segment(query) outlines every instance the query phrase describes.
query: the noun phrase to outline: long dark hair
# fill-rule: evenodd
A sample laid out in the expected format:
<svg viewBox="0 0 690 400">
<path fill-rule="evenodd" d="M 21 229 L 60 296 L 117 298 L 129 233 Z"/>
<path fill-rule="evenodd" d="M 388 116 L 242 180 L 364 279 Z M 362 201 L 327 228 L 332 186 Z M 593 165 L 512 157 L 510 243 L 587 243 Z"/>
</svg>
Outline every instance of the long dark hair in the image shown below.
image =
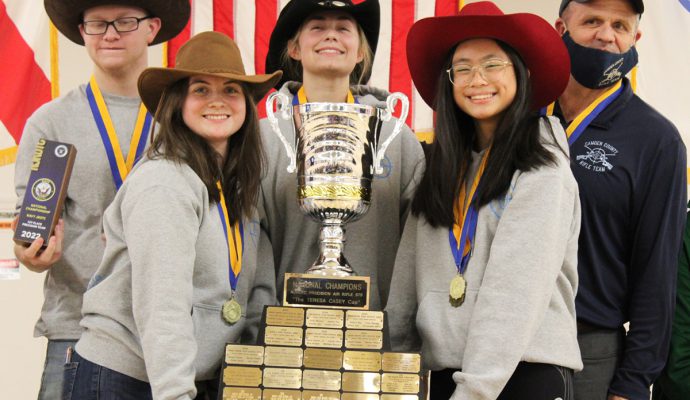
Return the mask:
<svg viewBox="0 0 690 400">
<path fill-rule="evenodd" d="M 453 95 L 453 87 L 445 71 L 449 68 L 457 45 L 449 51 L 444 68 L 440 71 L 437 84 L 435 138 L 429 148 L 426 171 L 415 194 L 412 204 L 412 212 L 416 215 L 423 214 L 431 226 L 452 227 L 454 222 L 454 208 L 461 186 L 467 179 L 467 172 L 471 163 L 472 150 L 477 134 L 473 118 L 460 109 L 455 103 Z M 478 208 L 503 195 L 509 187 L 513 175 L 516 170 L 527 171 L 543 165 L 555 163 L 555 158 L 540 141 L 539 122 L 541 117 L 531 109 L 531 87 L 528 71 L 522 59 L 511 47 L 501 41 L 496 41 L 508 56 L 513 65 L 516 77 L 517 87 L 515 98 L 505 111 L 495 130 L 487 165 L 478 189 L 475 206 Z"/>
<path fill-rule="evenodd" d="M 181 79 L 168 87 L 164 92 L 156 114 L 160 126 L 147 153 L 148 158 L 161 158 L 187 164 L 199 177 L 207 188 L 209 198 L 215 202 L 220 202 L 220 194 L 216 184 L 216 180 L 221 180 L 230 222 L 233 223 L 241 220 L 242 216 L 249 216 L 257 201 L 261 175 L 264 164 L 264 156 L 259 131 L 259 125 L 254 101 L 247 86 L 240 82 L 244 94 L 246 111 L 244 123 L 237 132 L 229 138 L 227 156 L 224 162 L 219 154 L 202 138 L 191 130 L 184 122 L 182 115 L 182 108 L 187 95 L 189 79 Z"/>
</svg>

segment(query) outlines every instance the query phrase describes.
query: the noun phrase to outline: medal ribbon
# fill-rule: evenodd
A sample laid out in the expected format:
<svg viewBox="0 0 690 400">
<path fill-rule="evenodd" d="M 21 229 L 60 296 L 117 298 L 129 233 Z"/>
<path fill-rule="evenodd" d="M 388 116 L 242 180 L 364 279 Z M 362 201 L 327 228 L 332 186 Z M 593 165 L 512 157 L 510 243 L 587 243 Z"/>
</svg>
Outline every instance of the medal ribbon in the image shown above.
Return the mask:
<svg viewBox="0 0 690 400">
<path fill-rule="evenodd" d="M 237 287 L 237 283 L 242 267 L 243 241 L 243 226 L 241 222 L 237 223 L 230 227 L 228 213 L 225 199 L 222 188 L 221 182 L 217 180 L 216 185 L 220 193 L 220 200 L 217 205 L 225 236 L 228 247 L 229 260 L 229 280 L 233 295 Z M 232 228 L 232 236 L 230 234 Z"/>
<path fill-rule="evenodd" d="M 103 97 L 94 76 L 92 76 L 89 83 L 86 88 L 86 93 L 92 113 L 100 134 L 106 153 L 115 185 L 118 190 L 128 174 L 136 163 L 141 157 L 144 151 L 152 122 L 152 117 L 147 111 L 143 103 L 140 105 L 138 115 L 131 138 L 128 157 L 125 161 L 114 126 Z"/>
<path fill-rule="evenodd" d="M 478 218 L 478 211 L 475 205 L 476 191 L 486 166 L 490 151 L 490 147 L 485 153 L 478 169 L 476 173 L 468 195 L 466 195 L 466 185 L 464 181 L 461 185 L 460 191 L 455 209 L 455 222 L 452 229 L 449 230 L 449 239 L 450 245 L 458 271 L 461 275 L 465 272 L 470 258 L 475 236 Z"/>
<path fill-rule="evenodd" d="M 619 81 L 595 100 L 572 121 L 568 126 L 566 130 L 569 146 L 572 146 L 579 137 L 593 120 L 611 104 L 623 91 L 622 80 Z M 542 115 L 553 116 L 555 102 L 540 111 Z"/>
<path fill-rule="evenodd" d="M 297 95 L 293 99 L 293 105 L 298 105 L 303 104 L 308 102 L 305 90 L 303 85 L 298 91 Z M 349 103 L 355 103 L 356 101 L 351 91 L 349 90 L 348 90 L 346 102 Z"/>
</svg>

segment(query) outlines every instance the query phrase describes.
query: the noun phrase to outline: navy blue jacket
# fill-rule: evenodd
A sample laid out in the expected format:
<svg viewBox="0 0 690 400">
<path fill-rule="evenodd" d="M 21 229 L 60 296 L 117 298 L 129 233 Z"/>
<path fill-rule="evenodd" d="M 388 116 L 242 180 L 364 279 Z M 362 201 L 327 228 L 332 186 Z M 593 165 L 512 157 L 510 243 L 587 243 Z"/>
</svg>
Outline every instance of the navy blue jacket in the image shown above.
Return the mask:
<svg viewBox="0 0 690 400">
<path fill-rule="evenodd" d="M 579 288 L 576 300 L 577 320 L 605 328 L 619 329 L 629 321 L 629 331 L 625 339 L 623 356 L 609 388 L 610 393 L 636 400 L 649 400 L 649 387 L 663 369 L 667 357 L 674 309 L 676 269 L 686 212 L 686 149 L 675 126 L 632 92 L 629 82 L 625 79 L 623 92 L 588 127 L 570 148 L 571 168 L 579 186 L 582 211 L 582 219 L 578 258 Z"/>
</svg>

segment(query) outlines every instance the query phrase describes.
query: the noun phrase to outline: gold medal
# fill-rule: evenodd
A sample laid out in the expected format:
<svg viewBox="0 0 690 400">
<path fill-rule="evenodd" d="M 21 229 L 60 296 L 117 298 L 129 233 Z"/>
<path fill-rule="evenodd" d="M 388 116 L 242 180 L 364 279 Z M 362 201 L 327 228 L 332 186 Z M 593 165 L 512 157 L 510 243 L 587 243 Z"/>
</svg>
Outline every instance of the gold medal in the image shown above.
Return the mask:
<svg viewBox="0 0 690 400">
<path fill-rule="evenodd" d="M 232 297 L 222 305 L 222 316 L 224 320 L 230 324 L 234 324 L 240 320 L 242 311 L 240 304 L 236 301 L 234 297 Z"/>
<path fill-rule="evenodd" d="M 466 282 L 462 274 L 458 274 L 451 280 L 449 293 L 450 295 L 450 301 L 451 305 L 455 307 L 459 307 L 464 302 L 466 291 Z"/>
</svg>

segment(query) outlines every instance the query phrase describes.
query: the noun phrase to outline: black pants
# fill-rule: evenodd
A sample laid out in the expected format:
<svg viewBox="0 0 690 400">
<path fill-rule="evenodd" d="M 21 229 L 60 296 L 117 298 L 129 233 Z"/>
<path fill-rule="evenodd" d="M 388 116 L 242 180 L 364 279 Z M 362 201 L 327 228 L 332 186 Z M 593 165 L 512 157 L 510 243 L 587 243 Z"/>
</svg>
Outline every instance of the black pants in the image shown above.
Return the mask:
<svg viewBox="0 0 690 400">
<path fill-rule="evenodd" d="M 573 389 L 572 384 L 573 373 L 570 369 L 549 364 L 545 364 L 521 362 L 501 393 L 497 400 L 554 400 L 559 398 L 563 400 L 572 400 Z M 430 395 L 431 400 L 448 400 L 455 390 L 456 385 L 452 378 L 452 374 L 459 370 L 449 369 L 431 372 Z"/>
</svg>

